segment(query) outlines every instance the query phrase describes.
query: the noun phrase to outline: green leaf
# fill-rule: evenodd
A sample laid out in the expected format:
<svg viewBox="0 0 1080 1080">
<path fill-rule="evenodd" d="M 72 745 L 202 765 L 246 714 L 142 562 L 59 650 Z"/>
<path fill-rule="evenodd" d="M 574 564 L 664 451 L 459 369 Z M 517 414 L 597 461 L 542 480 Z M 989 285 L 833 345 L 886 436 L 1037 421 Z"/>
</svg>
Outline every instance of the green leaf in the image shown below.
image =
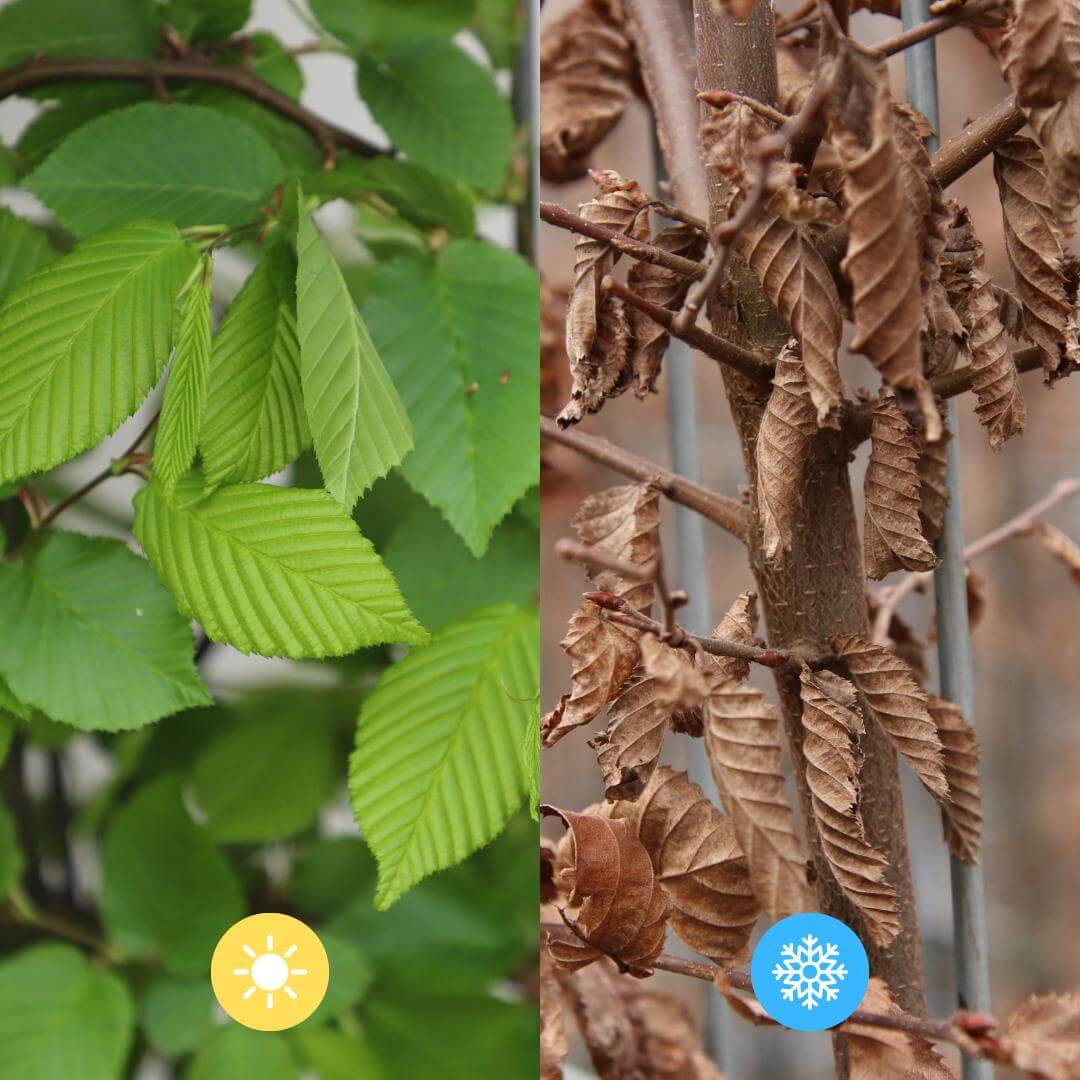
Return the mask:
<svg viewBox="0 0 1080 1080">
<path fill-rule="evenodd" d="M 19 847 L 15 824 L 6 807 L 0 802 L 0 899 L 5 899 L 22 877 L 24 863 L 22 853 Z M 6 756 L 7 746 L 5 741 L 0 758 L 1 764 Z"/>
<path fill-rule="evenodd" d="M 208 830 L 218 842 L 261 842 L 282 839 L 314 824 L 322 804 L 332 793 L 336 778 L 336 748 L 331 729 L 325 724 L 312 724 L 311 718 L 302 711 L 293 709 L 244 721 L 226 729 L 206 746 L 195 762 L 192 780 L 197 803 L 205 815 Z"/>
<path fill-rule="evenodd" d="M 410 159 L 440 174 L 479 186 L 493 187 L 500 184 L 510 158 L 513 138 L 513 121 L 509 103 L 496 87 L 491 75 L 451 43 L 443 40 L 422 38 L 408 40 L 376 56 L 362 53 L 357 59 L 360 94 L 378 124 L 384 129 L 394 146 Z"/>
<path fill-rule="evenodd" d="M 535 821 L 539 822 L 540 788 L 540 714 L 538 705 L 530 710 L 528 723 L 524 733 L 522 748 L 522 760 L 527 779 L 528 801 L 530 815 Z"/>
<path fill-rule="evenodd" d="M 521 801 L 527 785 L 520 748 L 532 701 L 538 692 L 537 611 L 506 604 L 482 609 L 441 631 L 428 648 L 415 651 L 386 672 L 362 708 L 350 773 L 350 790 L 358 822 L 380 865 L 376 907 L 384 910 L 425 876 L 458 862 L 494 837 Z"/>
<path fill-rule="evenodd" d="M 168 358 L 172 337 L 174 298 L 198 257 L 172 224 L 141 222 L 79 244 L 70 254 L 38 270 L 12 292 L 0 307 L 0 483 L 53 467 L 95 444 L 130 416 L 157 381 Z"/>
<path fill-rule="evenodd" d="M 480 559 L 474 557 L 437 511 L 414 496 L 418 505 L 397 527 L 384 550 L 384 558 L 419 619 L 433 632 L 479 606 L 504 601 L 524 604 L 539 585 L 539 535 L 536 529 L 516 516 L 507 517 L 496 529 L 484 557 Z"/>
<path fill-rule="evenodd" d="M 0 67 L 9 67 L 38 53 L 54 57 L 153 57 L 159 45 L 152 3 L 148 0 L 63 0 L 17 0 L 0 9 Z"/>
<path fill-rule="evenodd" d="M 157 972 L 146 988 L 139 1004 L 139 1022 L 151 1046 L 162 1055 L 173 1057 L 192 1052 L 210 1035 L 214 1027 L 214 995 L 208 980 L 202 978 L 191 980 L 182 980 Z"/>
<path fill-rule="evenodd" d="M 426 35 L 450 37 L 468 22 L 476 6 L 476 0 L 409 0 L 405 3 L 395 0 L 367 0 L 363 4 L 350 0 L 310 0 L 310 7 L 321 26 L 349 47 L 359 51 L 371 43 L 407 40 Z"/>
<path fill-rule="evenodd" d="M 346 938 L 324 931 L 319 936 L 326 950 L 331 976 L 325 996 L 306 1024 L 314 1027 L 338 1017 L 359 1002 L 372 984 L 374 977 L 374 969 L 357 946 Z"/>
<path fill-rule="evenodd" d="M 337 500 L 349 508 L 369 486 L 401 461 L 412 446 L 412 431 L 404 407 L 372 343 L 366 327 L 350 295 L 341 272 L 310 216 L 301 211 L 298 232 L 297 310 L 303 396 L 316 451 L 326 488 Z"/>
<path fill-rule="evenodd" d="M 161 10 L 160 19 L 172 27 L 188 42 L 219 42 L 241 31 L 251 16 L 252 0 L 168 0 Z"/>
<path fill-rule="evenodd" d="M 416 448 L 401 467 L 410 484 L 441 510 L 475 555 L 483 554 L 494 526 L 538 479 L 538 438 L 535 420 L 539 398 L 536 352 L 538 331 L 538 286 L 535 273 L 518 255 L 475 241 L 453 241 L 434 260 L 402 259 L 383 267 L 373 280 L 365 312 L 375 341 L 398 388 L 416 432 Z"/>
<path fill-rule="evenodd" d="M 28 721 L 33 711 L 18 699 L 4 680 L 0 677 L 0 712 L 7 713 L 23 721 Z"/>
<path fill-rule="evenodd" d="M 153 456 L 154 472 L 165 487 L 171 489 L 191 467 L 195 457 L 206 399 L 211 337 L 211 312 L 210 259 L 204 255 L 201 269 L 186 295 L 160 418 Z"/>
<path fill-rule="evenodd" d="M 297 658 L 342 655 L 368 645 L 390 642 L 423 643 L 429 636 L 410 613 L 391 574 L 347 514 L 323 492 L 253 484 L 227 486 L 203 498 L 198 477 L 188 477 L 171 495 L 155 482 L 136 495 L 135 535 L 161 580 L 171 589 L 182 613 L 198 620 L 211 638 L 250 653 Z"/>
<path fill-rule="evenodd" d="M 272 244 L 227 311 L 213 342 L 210 369 L 210 385 L 200 444 L 210 487 L 225 483 L 258 480 L 275 473 L 297 458 L 310 443 L 310 433 L 303 408 L 295 311 L 296 258 L 287 243 Z"/>
<path fill-rule="evenodd" d="M 123 951 L 140 958 L 159 959 L 168 973 L 193 978 L 208 972 L 213 947 L 223 932 L 245 914 L 241 887 L 229 864 L 213 844 L 206 830 L 192 821 L 181 800 L 179 780 L 168 775 L 143 787 L 116 814 L 104 840 L 104 879 L 101 908 L 110 939 Z"/>
<path fill-rule="evenodd" d="M 16 717 L 12 714 L 4 711 L 0 707 L 0 767 L 6 762 L 18 722 Z"/>
<path fill-rule="evenodd" d="M 367 1043 L 328 1027 L 309 1028 L 302 1026 L 290 1033 L 289 1040 L 302 1062 L 317 1073 L 319 1080 L 390 1080 Z"/>
<path fill-rule="evenodd" d="M 289 1053 L 286 1042 L 280 1035 L 251 1030 L 235 1023 L 218 1030 L 202 1045 L 185 1074 L 185 1080 L 240 1080 L 244 1078 L 257 1078 L 261 1080 L 299 1080 L 299 1072 Z"/>
<path fill-rule="evenodd" d="M 368 848 L 359 838 L 350 835 L 316 840 L 299 858 L 294 865 L 287 889 L 287 895 L 291 903 L 302 913 L 327 917 L 339 913 L 352 899 L 369 890 L 376 878 L 376 867 Z"/>
<path fill-rule="evenodd" d="M 255 218 L 260 203 L 284 174 L 284 166 L 275 151 L 251 127 L 214 109 L 176 103 L 166 107 L 150 102 L 112 111 L 78 128 L 24 182 L 77 236 L 99 232 L 143 218 L 170 220 L 178 226 L 213 223 L 236 225 Z"/>
<path fill-rule="evenodd" d="M 211 702 L 194 666 L 192 633 L 152 574 L 149 566 L 119 541 L 52 531 L 31 553 L 24 566 L 0 562 L 0 623 L 10 629 L 0 637 L 0 671 L 17 697 L 54 718 L 84 730 L 119 730 L 139 727 L 186 708 Z"/>
<path fill-rule="evenodd" d="M 0 251 L 4 252 L 0 263 L 0 301 L 4 298 L 31 273 L 52 262 L 59 256 L 52 247 L 44 233 L 6 208 L 0 208 Z"/>
<path fill-rule="evenodd" d="M 445 228 L 457 237 L 470 238 L 475 235 L 475 200 L 467 186 L 460 182 L 446 179 L 415 163 L 384 156 L 365 159 L 349 155 L 339 162 L 335 170 L 314 172 L 305 178 L 304 189 L 307 194 L 330 198 L 358 199 L 370 195 L 376 196 L 407 221 L 424 230 Z"/>
<path fill-rule="evenodd" d="M 0 187 L 13 185 L 17 180 L 18 172 L 14 156 L 10 148 L 0 142 Z"/>
<path fill-rule="evenodd" d="M 25 949 L 0 963 L 0 1045 L 4 1046 L 0 1070 L 1 1080 L 55 1080 L 62 1077 L 83 1080 L 115 1080 L 121 1076 L 133 1035 L 133 1009 L 127 989 L 115 975 L 92 966 L 81 952 L 69 945 L 47 944 Z"/>
<path fill-rule="evenodd" d="M 482 43 L 495 68 L 513 68 L 517 61 L 517 52 L 524 25 L 522 7 L 517 0 L 478 0 L 477 11 L 470 27 Z"/>
</svg>

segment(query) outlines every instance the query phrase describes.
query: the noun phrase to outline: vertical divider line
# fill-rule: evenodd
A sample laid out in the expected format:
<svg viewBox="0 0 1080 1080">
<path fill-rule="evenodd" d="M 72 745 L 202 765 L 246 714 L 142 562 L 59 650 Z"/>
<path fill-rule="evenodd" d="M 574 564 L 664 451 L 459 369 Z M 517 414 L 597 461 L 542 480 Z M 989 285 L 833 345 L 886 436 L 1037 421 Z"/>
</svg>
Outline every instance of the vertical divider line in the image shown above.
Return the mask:
<svg viewBox="0 0 1080 1080">
<path fill-rule="evenodd" d="M 953 399 L 948 406 L 947 421 L 952 437 L 948 445 L 945 480 L 948 500 L 938 552 L 940 563 L 934 574 L 940 688 L 942 696 L 958 704 L 968 721 L 974 723 L 975 702 L 973 666 L 967 608 L 966 570 L 957 404 Z M 984 881 L 981 864 L 971 865 L 950 855 L 956 988 L 959 1007 L 984 1012 L 990 1012 L 989 963 Z M 940 130 L 935 41 L 931 38 L 907 49 L 904 54 L 907 95 L 909 102 L 926 116 L 935 132 Z M 906 30 L 930 18 L 929 0 L 902 0 L 902 24 Z M 963 1058 L 963 1080 L 991 1080 L 994 1074 L 992 1062 Z M 936 149 L 939 140 L 936 134 L 927 142 L 930 149 Z"/>
</svg>

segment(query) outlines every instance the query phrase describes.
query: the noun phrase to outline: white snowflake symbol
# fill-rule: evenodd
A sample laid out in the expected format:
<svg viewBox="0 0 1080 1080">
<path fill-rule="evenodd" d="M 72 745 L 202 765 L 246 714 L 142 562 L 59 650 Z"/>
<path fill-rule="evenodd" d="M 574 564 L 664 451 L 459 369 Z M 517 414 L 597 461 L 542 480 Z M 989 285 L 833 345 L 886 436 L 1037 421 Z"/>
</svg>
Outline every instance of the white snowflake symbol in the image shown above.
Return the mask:
<svg viewBox="0 0 1080 1080">
<path fill-rule="evenodd" d="M 844 980 L 848 973 L 845 965 L 838 963 L 839 947 L 827 941 L 823 946 L 814 935 L 807 934 L 798 946 L 793 942 L 783 945 L 780 952 L 782 961 L 775 965 L 772 972 L 775 979 L 782 983 L 781 996 L 789 1002 L 798 1001 L 806 1009 L 811 1010 L 824 1001 L 834 1001 L 839 995 L 838 984 Z"/>
</svg>

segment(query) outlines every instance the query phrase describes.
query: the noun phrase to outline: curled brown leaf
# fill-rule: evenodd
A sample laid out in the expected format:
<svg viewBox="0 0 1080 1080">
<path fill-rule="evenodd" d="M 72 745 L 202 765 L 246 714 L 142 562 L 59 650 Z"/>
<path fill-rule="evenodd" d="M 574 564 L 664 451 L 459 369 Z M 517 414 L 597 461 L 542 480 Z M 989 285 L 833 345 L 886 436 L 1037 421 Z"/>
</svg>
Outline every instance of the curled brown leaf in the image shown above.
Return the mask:
<svg viewBox="0 0 1080 1080">
<path fill-rule="evenodd" d="M 1080 1073 L 1080 993 L 1033 996 L 1011 1013 L 1001 1031 L 994 1036 L 997 1059 L 1012 1065 L 1038 1080 L 1074 1080 Z"/>
<path fill-rule="evenodd" d="M 580 421 L 584 415 L 599 411 L 606 400 L 618 396 L 629 387 L 631 374 L 632 332 L 629 315 L 623 301 L 618 297 L 605 294 L 601 298 L 597 313 L 597 326 L 591 349 L 587 357 L 569 359 L 572 379 L 570 400 L 555 417 L 560 426 L 565 428 Z"/>
<path fill-rule="evenodd" d="M 945 838 L 950 852 L 958 858 L 970 863 L 978 862 L 982 824 L 981 790 L 978 771 L 980 751 L 977 733 L 956 704 L 930 695 L 927 708 L 935 722 L 942 745 L 946 777 L 951 797 L 943 806 L 943 825 Z"/>
<path fill-rule="evenodd" d="M 1065 35 L 1062 17 L 1066 4 L 1059 0 L 1015 0 L 1013 21 L 1003 41 L 1003 72 L 1015 91 L 1018 104 L 1024 108 L 1053 106 L 1065 97 L 1078 79 L 1066 50 Z"/>
<path fill-rule="evenodd" d="M 923 535 L 931 542 L 938 540 L 942 534 L 945 512 L 950 498 L 945 480 L 948 448 L 952 435 L 944 425 L 942 438 L 936 444 L 920 440 L 920 452 L 918 462 L 919 494 L 919 516 Z"/>
</svg>

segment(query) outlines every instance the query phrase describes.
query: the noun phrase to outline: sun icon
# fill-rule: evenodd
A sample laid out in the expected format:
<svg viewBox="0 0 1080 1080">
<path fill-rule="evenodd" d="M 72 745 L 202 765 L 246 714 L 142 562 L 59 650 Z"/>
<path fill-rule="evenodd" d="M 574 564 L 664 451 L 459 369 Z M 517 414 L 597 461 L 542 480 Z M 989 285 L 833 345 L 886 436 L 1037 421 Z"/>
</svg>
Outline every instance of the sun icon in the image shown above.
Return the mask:
<svg viewBox="0 0 1080 1080">
<path fill-rule="evenodd" d="M 229 1016 L 246 1026 L 261 1030 L 281 1030 L 294 1026 L 311 1015 L 323 998 L 329 981 L 329 965 L 324 947 L 312 930 L 299 920 L 278 913 L 264 913 L 243 919 L 228 930 L 218 942 L 211 964 L 211 979 L 218 1001 Z"/>
</svg>

